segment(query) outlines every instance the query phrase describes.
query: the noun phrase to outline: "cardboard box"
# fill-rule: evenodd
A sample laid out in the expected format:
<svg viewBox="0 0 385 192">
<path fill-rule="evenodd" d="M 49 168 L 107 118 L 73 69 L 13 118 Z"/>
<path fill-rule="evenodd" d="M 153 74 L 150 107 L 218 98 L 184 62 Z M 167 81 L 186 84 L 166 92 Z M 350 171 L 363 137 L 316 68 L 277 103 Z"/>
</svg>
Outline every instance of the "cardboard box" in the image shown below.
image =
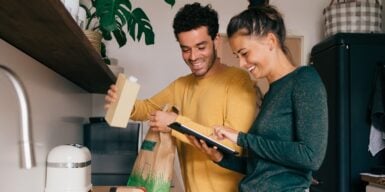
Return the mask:
<svg viewBox="0 0 385 192">
<path fill-rule="evenodd" d="M 140 87 L 140 85 L 136 81 L 138 80 L 134 77 L 130 76 L 132 77 L 128 78 L 123 74 L 121 72 L 118 76 L 116 84 L 117 90 L 117 101 L 111 104 L 111 105 L 107 111 L 105 118 L 108 124 L 112 127 L 126 128 L 128 121 L 129 123 L 130 116 L 132 109 L 137 97 Z"/>
</svg>

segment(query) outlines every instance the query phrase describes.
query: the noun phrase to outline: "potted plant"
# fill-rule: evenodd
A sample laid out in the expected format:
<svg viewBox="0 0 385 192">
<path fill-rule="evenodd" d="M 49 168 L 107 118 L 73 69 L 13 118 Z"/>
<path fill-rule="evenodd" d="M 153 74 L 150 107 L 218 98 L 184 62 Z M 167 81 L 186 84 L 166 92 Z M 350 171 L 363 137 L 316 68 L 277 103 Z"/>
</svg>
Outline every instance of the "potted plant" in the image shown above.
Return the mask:
<svg viewBox="0 0 385 192">
<path fill-rule="evenodd" d="M 130 0 L 84 0 L 89 1 L 89 5 L 81 4 L 80 6 L 86 10 L 86 15 L 87 21 L 85 26 L 85 30 L 96 32 L 102 35 L 95 38 L 101 38 L 107 41 L 115 38 L 120 47 L 124 46 L 127 42 L 127 38 L 125 28 L 130 37 L 135 41 L 141 41 L 143 37 L 146 45 L 154 44 L 154 38 L 155 36 L 149 18 L 141 8 L 133 8 Z M 106 55 L 106 48 L 103 42 L 101 43 L 100 52 L 106 63 L 109 64 L 110 61 Z M 163 0 L 172 7 L 175 4 L 175 0 Z"/>
</svg>

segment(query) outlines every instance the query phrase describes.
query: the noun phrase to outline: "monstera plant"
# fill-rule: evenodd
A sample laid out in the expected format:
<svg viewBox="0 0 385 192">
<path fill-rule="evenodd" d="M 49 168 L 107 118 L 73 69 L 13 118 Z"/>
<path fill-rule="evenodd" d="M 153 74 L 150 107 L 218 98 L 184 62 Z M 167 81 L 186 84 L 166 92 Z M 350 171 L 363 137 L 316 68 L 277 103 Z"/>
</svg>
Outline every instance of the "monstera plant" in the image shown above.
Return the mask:
<svg viewBox="0 0 385 192">
<path fill-rule="evenodd" d="M 133 8 L 130 0 L 83 0 L 86 1 L 90 1 L 87 7 L 85 4 L 80 5 L 86 10 L 87 20 L 86 29 L 94 31 L 100 31 L 104 40 L 110 41 L 114 37 L 120 48 L 127 43 L 127 38 L 126 31 L 134 41 L 141 41 L 144 37 L 145 44 L 148 45 L 154 44 L 155 35 L 152 28 L 149 18 L 141 8 Z M 175 3 L 175 0 L 165 0 L 163 1 L 172 7 Z M 101 50 L 102 56 L 105 56 L 105 47 L 102 43 Z"/>
</svg>

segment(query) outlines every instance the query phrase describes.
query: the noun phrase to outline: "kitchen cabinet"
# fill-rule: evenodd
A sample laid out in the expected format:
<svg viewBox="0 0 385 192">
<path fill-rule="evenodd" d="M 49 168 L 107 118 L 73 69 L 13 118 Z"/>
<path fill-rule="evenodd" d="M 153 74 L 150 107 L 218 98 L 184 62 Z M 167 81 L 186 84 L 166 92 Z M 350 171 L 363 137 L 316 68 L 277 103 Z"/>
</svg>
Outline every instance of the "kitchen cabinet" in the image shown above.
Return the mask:
<svg viewBox="0 0 385 192">
<path fill-rule="evenodd" d="M 29 55 L 38 61 L 90 93 L 105 93 L 108 89 L 109 85 L 115 82 L 116 78 L 108 67 L 103 61 L 100 55 L 92 46 L 80 28 L 70 14 L 59 0 L 36 0 L 32 1 L 24 0 L 0 0 L 0 38 Z"/>
</svg>

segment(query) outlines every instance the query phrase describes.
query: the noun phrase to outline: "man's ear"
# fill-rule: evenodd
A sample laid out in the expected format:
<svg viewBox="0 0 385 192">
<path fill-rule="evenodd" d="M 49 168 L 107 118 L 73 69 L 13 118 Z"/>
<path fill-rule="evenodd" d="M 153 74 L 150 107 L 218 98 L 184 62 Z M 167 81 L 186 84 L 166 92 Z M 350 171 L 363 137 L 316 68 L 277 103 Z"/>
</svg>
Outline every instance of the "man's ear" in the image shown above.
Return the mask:
<svg viewBox="0 0 385 192">
<path fill-rule="evenodd" d="M 222 44 L 222 39 L 220 34 L 218 32 L 215 38 L 214 37 L 214 42 L 215 50 L 218 51 L 219 51 L 219 49 Z"/>
</svg>

